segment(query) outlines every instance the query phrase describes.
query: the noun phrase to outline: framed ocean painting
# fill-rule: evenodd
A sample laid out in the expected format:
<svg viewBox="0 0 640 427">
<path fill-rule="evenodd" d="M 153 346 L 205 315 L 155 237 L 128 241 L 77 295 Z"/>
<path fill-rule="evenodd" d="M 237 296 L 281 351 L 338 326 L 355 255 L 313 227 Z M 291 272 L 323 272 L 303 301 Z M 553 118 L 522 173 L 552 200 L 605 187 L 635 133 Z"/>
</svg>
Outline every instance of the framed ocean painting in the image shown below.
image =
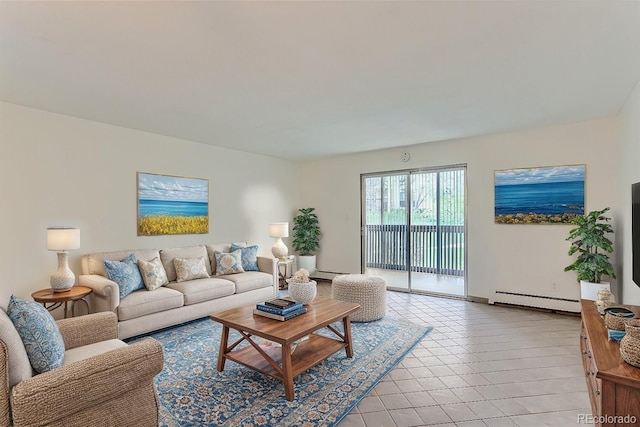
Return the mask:
<svg viewBox="0 0 640 427">
<path fill-rule="evenodd" d="M 499 170 L 495 171 L 494 183 L 495 191 L 495 223 L 502 224 L 570 224 L 575 217 L 584 215 L 585 199 L 585 175 L 586 165 L 557 166 Z"/>
<path fill-rule="evenodd" d="M 189 234 L 207 234 L 209 229 L 209 213 L 208 209 L 209 193 L 209 184 L 207 179 L 190 178 L 137 172 L 137 227 L 139 236 Z"/>
</svg>

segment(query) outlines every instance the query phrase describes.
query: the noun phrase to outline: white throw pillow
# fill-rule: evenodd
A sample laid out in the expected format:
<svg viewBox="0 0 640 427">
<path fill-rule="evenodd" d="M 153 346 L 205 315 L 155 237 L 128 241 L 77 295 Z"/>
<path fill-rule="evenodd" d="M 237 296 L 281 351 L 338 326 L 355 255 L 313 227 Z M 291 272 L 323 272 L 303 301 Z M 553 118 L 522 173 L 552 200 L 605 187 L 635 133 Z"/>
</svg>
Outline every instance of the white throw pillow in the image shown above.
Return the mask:
<svg viewBox="0 0 640 427">
<path fill-rule="evenodd" d="M 206 270 L 205 261 L 204 257 L 200 257 L 198 258 L 183 259 L 181 258 L 174 258 L 174 263 L 176 270 L 177 282 L 181 282 L 201 278 L 210 278 Z"/>
<path fill-rule="evenodd" d="M 158 257 L 156 257 L 149 261 L 138 260 L 138 264 L 145 286 L 149 290 L 154 290 L 168 284 L 167 275 L 163 265 Z"/>
</svg>

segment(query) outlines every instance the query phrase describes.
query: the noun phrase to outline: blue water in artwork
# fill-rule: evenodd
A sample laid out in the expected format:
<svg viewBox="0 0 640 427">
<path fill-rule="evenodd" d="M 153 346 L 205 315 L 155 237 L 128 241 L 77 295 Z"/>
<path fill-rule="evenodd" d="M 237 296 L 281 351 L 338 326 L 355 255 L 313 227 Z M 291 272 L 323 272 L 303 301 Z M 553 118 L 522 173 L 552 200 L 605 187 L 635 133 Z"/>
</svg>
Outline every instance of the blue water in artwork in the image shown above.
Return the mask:
<svg viewBox="0 0 640 427">
<path fill-rule="evenodd" d="M 495 216 L 521 213 L 526 214 L 530 213 L 547 214 L 562 214 L 567 213 L 584 214 L 584 181 L 575 181 L 571 182 L 561 182 L 495 186 Z"/>
<path fill-rule="evenodd" d="M 139 217 L 166 215 L 167 216 L 184 216 L 188 217 L 199 216 L 208 216 L 208 202 L 202 202 L 175 201 L 163 200 L 154 200 L 144 199 L 139 201 Z"/>
</svg>

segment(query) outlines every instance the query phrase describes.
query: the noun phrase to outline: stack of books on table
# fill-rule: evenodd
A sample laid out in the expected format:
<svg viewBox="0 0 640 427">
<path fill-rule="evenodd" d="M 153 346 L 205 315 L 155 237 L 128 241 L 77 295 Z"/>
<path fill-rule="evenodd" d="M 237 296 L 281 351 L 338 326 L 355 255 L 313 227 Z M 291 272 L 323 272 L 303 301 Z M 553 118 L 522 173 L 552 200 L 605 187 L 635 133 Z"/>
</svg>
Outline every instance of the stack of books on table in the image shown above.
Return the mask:
<svg viewBox="0 0 640 427">
<path fill-rule="evenodd" d="M 254 315 L 258 315 L 281 321 L 285 321 L 302 314 L 306 313 L 307 309 L 300 303 L 290 300 L 282 298 L 278 298 L 257 304 L 255 309 L 253 311 Z"/>
</svg>

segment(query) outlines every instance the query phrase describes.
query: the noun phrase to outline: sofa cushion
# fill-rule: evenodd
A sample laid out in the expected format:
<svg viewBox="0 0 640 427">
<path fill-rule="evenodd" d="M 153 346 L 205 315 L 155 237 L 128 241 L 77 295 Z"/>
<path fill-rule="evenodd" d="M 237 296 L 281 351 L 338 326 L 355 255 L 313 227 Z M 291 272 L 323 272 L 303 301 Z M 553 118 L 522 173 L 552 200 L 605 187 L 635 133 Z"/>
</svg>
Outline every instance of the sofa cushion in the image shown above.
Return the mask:
<svg viewBox="0 0 640 427">
<path fill-rule="evenodd" d="M 139 249 L 137 250 L 131 250 L 107 252 L 92 253 L 84 256 L 82 259 L 82 270 L 83 274 L 96 274 L 107 278 L 107 275 L 104 264 L 104 260 L 120 260 L 125 258 L 131 254 L 134 254 L 137 260 L 149 261 L 156 257 L 160 257 L 159 251 L 156 249 Z"/>
<path fill-rule="evenodd" d="M 247 246 L 243 246 L 235 244 L 232 244 L 230 249 L 232 252 L 240 249 L 242 253 L 241 257 L 243 270 L 246 271 L 259 271 L 257 263 L 257 257 L 258 247 L 257 245 Z"/>
<path fill-rule="evenodd" d="M 180 307 L 184 305 L 183 296 L 180 292 L 166 287 L 162 287 L 152 291 L 142 290 L 131 293 L 126 298 L 121 300 L 117 310 L 118 317 L 119 321 L 128 320 L 146 315 L 164 311 L 174 308 Z"/>
<path fill-rule="evenodd" d="M 138 264 L 143 281 L 147 290 L 154 290 L 169 283 L 168 282 L 166 272 L 159 258 L 156 257 L 149 261 L 138 260 Z"/>
<path fill-rule="evenodd" d="M 202 279 L 180 282 L 172 282 L 166 287 L 181 292 L 184 296 L 184 305 L 189 305 L 197 303 L 227 296 L 234 294 L 235 290 L 235 284 L 231 281 L 215 277 L 215 278 Z"/>
<path fill-rule="evenodd" d="M 124 298 L 132 292 L 140 289 L 144 289 L 144 283 L 134 254 L 131 254 L 120 261 L 104 260 L 105 268 L 109 279 L 118 284 L 120 300 Z"/>
<path fill-rule="evenodd" d="M 193 258 L 190 259 L 174 258 L 174 262 L 177 278 L 176 277 L 177 282 L 181 282 L 186 281 L 204 278 L 209 278 L 210 276 L 207 272 L 206 265 L 208 262 L 208 257 L 203 257 Z"/>
<path fill-rule="evenodd" d="M 220 276 L 217 277 L 226 279 L 235 283 L 236 293 L 237 294 L 248 291 L 273 286 L 273 276 L 267 273 L 261 272 L 246 272 L 242 274 L 235 274 Z"/>
<path fill-rule="evenodd" d="M 32 368 L 30 364 L 28 356 L 21 338 L 16 329 L 13 323 L 4 310 L 0 310 L 0 339 L 5 345 L 7 349 L 9 381 L 10 388 L 32 376 Z"/>
<path fill-rule="evenodd" d="M 7 314 L 13 323 L 23 343 L 31 365 L 36 372 L 43 373 L 62 366 L 65 351 L 64 342 L 57 325 L 49 312 L 41 305 L 33 301 L 23 300 L 12 295 L 7 308 Z"/>
<path fill-rule="evenodd" d="M 208 256 L 206 248 L 202 245 L 195 246 L 176 248 L 162 249 L 160 252 L 160 259 L 166 271 L 168 280 L 171 282 L 176 281 L 177 277 L 174 261 L 175 258 L 180 258 L 184 259 L 204 257 L 207 258 Z M 205 266 L 209 275 L 211 275 L 211 267 L 209 263 L 205 263 Z"/>
<path fill-rule="evenodd" d="M 74 348 L 66 351 L 64 356 L 63 367 L 77 361 L 83 360 L 115 349 L 128 346 L 127 344 L 120 340 L 116 339 L 111 339 L 109 340 L 103 341 L 87 345 Z"/>
<path fill-rule="evenodd" d="M 215 251 L 216 263 L 216 275 L 223 275 L 239 273 L 243 273 L 244 271 L 242 267 L 242 261 L 241 259 L 242 253 L 240 249 L 232 252 L 227 253 Z"/>
</svg>

